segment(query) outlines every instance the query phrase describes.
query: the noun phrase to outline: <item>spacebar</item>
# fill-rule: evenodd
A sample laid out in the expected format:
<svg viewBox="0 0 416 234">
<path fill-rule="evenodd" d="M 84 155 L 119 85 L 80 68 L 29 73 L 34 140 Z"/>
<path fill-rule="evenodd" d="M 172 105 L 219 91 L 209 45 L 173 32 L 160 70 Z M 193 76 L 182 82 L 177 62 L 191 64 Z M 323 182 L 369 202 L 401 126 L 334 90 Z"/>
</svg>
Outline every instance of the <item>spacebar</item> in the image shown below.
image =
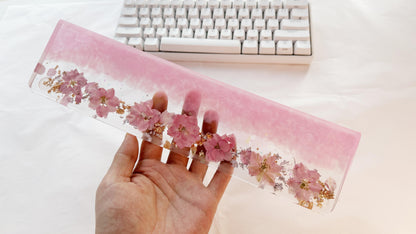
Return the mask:
<svg viewBox="0 0 416 234">
<path fill-rule="evenodd" d="M 232 54 L 241 54 L 241 44 L 239 40 L 229 40 L 207 39 L 183 38 L 177 38 L 161 37 L 160 51 L 173 52 L 184 52 L 207 53 Z"/>
</svg>

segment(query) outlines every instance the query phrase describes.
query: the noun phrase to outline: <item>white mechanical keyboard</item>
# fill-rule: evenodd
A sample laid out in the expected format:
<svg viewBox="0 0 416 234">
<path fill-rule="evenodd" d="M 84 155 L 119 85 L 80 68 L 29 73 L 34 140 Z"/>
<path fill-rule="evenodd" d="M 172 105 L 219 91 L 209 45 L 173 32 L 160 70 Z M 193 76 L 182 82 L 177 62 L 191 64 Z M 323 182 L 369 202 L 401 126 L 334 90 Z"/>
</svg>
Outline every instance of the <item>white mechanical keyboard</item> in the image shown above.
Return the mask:
<svg viewBox="0 0 416 234">
<path fill-rule="evenodd" d="M 121 42 L 169 60 L 180 61 L 196 61 L 260 63 L 309 64 L 312 58 L 312 49 L 310 27 L 310 12 L 308 0 L 156 0 L 125 0 L 115 35 L 117 40 Z"/>
</svg>

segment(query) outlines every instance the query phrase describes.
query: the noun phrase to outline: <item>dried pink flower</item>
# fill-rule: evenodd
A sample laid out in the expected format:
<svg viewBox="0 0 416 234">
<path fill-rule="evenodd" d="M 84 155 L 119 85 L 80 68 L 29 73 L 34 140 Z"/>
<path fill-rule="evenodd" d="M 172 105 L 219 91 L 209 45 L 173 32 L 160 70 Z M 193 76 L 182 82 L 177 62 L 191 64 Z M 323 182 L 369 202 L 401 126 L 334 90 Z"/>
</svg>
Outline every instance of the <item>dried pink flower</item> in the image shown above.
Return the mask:
<svg viewBox="0 0 416 234">
<path fill-rule="evenodd" d="M 81 89 L 85 86 L 87 85 L 87 81 L 84 77 L 83 74 L 78 72 L 77 69 L 75 69 L 68 72 L 64 72 L 62 78 L 64 82 L 60 85 L 59 91 L 65 95 L 67 95 L 71 96 L 75 98 L 75 102 L 78 104 L 81 102 L 83 94 Z"/>
<path fill-rule="evenodd" d="M 87 93 L 91 93 L 99 89 L 98 83 L 94 82 L 89 82 L 91 83 L 87 83 L 86 87 L 85 85 L 85 90 Z"/>
<path fill-rule="evenodd" d="M 97 116 L 106 118 L 109 112 L 115 112 L 120 102 L 118 98 L 115 96 L 115 92 L 113 88 L 107 90 L 103 88 L 93 89 L 95 88 L 88 87 L 90 88 L 89 93 L 90 99 L 89 97 L 90 104 L 89 102 L 89 107 L 95 110 L 96 110 Z"/>
<path fill-rule="evenodd" d="M 233 157 L 233 151 L 235 151 L 236 142 L 235 138 L 233 134 L 229 135 L 225 135 L 221 136 L 217 134 L 215 134 L 210 138 L 203 144 L 206 151 L 206 159 L 209 161 L 219 162 L 222 161 L 231 161 Z"/>
<path fill-rule="evenodd" d="M 174 118 L 176 115 L 176 114 L 168 112 L 169 111 L 165 111 L 161 113 L 160 118 L 160 123 L 165 126 L 170 127 L 172 125 Z"/>
<path fill-rule="evenodd" d="M 251 158 L 253 154 L 258 154 L 254 152 L 250 150 L 252 149 L 250 148 L 243 150 L 239 153 L 240 159 L 243 164 L 248 165 L 250 162 L 250 158 Z"/>
<path fill-rule="evenodd" d="M 47 76 L 50 76 L 51 77 L 55 75 L 56 73 L 56 69 L 54 68 L 50 68 L 49 70 L 48 68 Z"/>
<path fill-rule="evenodd" d="M 268 155 L 264 156 L 259 155 L 261 154 L 255 153 L 253 152 L 251 155 L 249 164 L 247 167 L 251 176 L 256 176 L 257 180 L 261 183 L 265 182 L 273 186 L 275 185 L 275 179 L 280 176 L 281 176 L 280 172 L 282 171 L 282 167 L 278 164 L 277 165 L 276 157 Z"/>
<path fill-rule="evenodd" d="M 175 116 L 171 126 L 166 133 L 170 136 L 172 136 L 175 143 L 179 148 L 189 147 L 193 145 L 199 138 L 199 128 L 197 120 L 198 119 L 194 116 L 188 116 L 183 114 L 181 115 L 177 115 Z"/>
<path fill-rule="evenodd" d="M 309 170 L 301 163 L 299 163 L 294 166 L 293 171 L 293 177 L 288 180 L 287 183 L 289 187 L 289 191 L 294 194 L 296 198 L 300 201 L 310 201 L 314 198 L 319 196 L 322 186 L 319 182 L 320 175 L 317 170 Z"/>
<path fill-rule="evenodd" d="M 134 105 L 129 109 L 130 113 L 126 117 L 126 118 L 131 125 L 135 127 L 139 130 L 141 131 L 145 131 L 153 129 L 155 123 L 156 124 L 160 119 L 160 113 L 157 109 L 152 109 L 153 102 L 154 101 L 150 100 L 148 101 L 139 103 L 134 103 Z"/>
</svg>

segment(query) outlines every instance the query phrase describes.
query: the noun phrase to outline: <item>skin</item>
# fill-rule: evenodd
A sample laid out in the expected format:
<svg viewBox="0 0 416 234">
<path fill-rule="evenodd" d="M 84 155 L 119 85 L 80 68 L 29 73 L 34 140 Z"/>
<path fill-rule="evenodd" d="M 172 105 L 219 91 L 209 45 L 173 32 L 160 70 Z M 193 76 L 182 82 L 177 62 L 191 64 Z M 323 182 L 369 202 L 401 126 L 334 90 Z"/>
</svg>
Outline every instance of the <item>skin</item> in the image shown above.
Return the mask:
<svg viewBox="0 0 416 234">
<path fill-rule="evenodd" d="M 208 186 L 202 184 L 207 170 L 207 165 L 196 160 L 192 161 L 188 171 L 187 167 L 188 158 L 170 151 L 166 165 L 160 161 L 163 149 L 151 143 L 143 141 L 140 148 L 136 137 L 128 133 L 115 156 L 111 166 L 97 189 L 96 198 L 96 233 L 208 233 L 219 202 L 230 180 L 233 170 L 232 164 L 225 162 L 221 163 Z M 202 129 L 204 133 L 215 133 L 218 125 L 217 115 L 211 111 L 205 114 Z M 168 99 L 164 93 L 156 93 L 153 99 L 153 107 L 162 112 L 167 108 Z M 199 103 L 186 106 L 193 97 L 189 94 L 185 100 L 183 114 L 193 115 L 198 113 Z"/>
</svg>

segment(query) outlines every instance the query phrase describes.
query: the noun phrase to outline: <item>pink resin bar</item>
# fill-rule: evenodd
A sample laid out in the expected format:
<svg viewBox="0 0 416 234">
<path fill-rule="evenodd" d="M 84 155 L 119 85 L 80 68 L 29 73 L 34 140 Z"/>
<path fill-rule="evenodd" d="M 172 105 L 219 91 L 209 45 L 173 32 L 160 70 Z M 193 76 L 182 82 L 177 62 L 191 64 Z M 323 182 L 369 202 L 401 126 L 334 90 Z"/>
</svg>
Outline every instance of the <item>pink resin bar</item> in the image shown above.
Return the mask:
<svg viewBox="0 0 416 234">
<path fill-rule="evenodd" d="M 228 161 L 235 166 L 234 176 L 276 194 L 284 194 L 295 203 L 310 209 L 329 211 L 333 209 L 360 139 L 359 133 L 293 109 L 191 71 L 177 65 L 64 21 L 59 21 L 30 80 L 29 84 L 33 90 L 81 112 L 169 149 L 179 152 L 186 156 L 196 158 L 215 166 L 217 162 Z M 164 92 L 168 98 L 169 103 L 166 110 L 155 109 L 151 97 L 158 92 Z M 203 133 L 200 127 L 205 114 L 206 119 L 218 120 L 218 133 Z"/>
</svg>

